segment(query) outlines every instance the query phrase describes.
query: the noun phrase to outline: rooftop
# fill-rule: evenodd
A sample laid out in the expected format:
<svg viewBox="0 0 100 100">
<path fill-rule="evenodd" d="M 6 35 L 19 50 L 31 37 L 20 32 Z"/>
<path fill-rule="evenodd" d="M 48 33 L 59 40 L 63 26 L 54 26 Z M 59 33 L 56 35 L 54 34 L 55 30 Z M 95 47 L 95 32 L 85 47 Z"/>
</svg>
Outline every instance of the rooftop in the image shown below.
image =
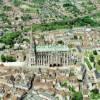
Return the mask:
<svg viewBox="0 0 100 100">
<path fill-rule="evenodd" d="M 69 49 L 67 46 L 63 45 L 46 45 L 42 46 L 37 46 L 36 48 L 38 52 L 50 52 L 53 51 L 51 52 L 57 51 L 55 52 L 62 51 L 68 51 Z"/>
</svg>

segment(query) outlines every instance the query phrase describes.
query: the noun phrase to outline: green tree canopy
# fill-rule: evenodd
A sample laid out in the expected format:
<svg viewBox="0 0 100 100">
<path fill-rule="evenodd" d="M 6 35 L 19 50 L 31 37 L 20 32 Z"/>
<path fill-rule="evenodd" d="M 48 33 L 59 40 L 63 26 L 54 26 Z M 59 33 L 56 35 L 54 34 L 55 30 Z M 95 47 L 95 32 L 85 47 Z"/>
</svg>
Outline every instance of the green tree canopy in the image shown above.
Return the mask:
<svg viewBox="0 0 100 100">
<path fill-rule="evenodd" d="M 21 4 L 21 0 L 12 0 L 12 2 L 15 6 L 19 6 Z"/>
<path fill-rule="evenodd" d="M 78 39 L 77 35 L 74 35 L 74 39 L 78 40 L 76 39 Z"/>
<path fill-rule="evenodd" d="M 94 55 L 97 55 L 97 51 L 95 49 L 93 52 Z"/>
<path fill-rule="evenodd" d="M 7 56 L 1 55 L 1 58 L 2 62 L 15 62 L 16 60 L 16 58 L 12 56 Z"/>
<path fill-rule="evenodd" d="M 1 58 L 2 62 L 6 62 L 6 59 L 4 55 L 1 55 Z"/>
<path fill-rule="evenodd" d="M 74 92 L 72 99 L 73 100 L 83 100 L 83 96 L 81 92 Z"/>
<path fill-rule="evenodd" d="M 95 59 L 93 55 L 90 55 L 89 58 L 91 62 L 94 62 Z"/>
<path fill-rule="evenodd" d="M 100 60 L 99 59 L 97 63 L 98 63 L 99 66 L 100 64 Z"/>
<path fill-rule="evenodd" d="M 18 32 L 14 33 L 7 33 L 3 35 L 0 39 L 0 40 L 1 43 L 5 43 L 7 45 L 13 45 L 14 43 L 14 39 L 15 39 L 21 34 Z"/>
</svg>

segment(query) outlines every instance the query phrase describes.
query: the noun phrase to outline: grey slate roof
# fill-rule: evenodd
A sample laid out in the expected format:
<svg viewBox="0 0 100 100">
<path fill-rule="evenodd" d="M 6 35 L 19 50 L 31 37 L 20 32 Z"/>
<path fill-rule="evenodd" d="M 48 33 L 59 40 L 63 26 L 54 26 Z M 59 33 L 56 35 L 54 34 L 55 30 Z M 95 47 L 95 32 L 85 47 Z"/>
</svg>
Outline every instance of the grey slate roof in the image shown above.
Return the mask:
<svg viewBox="0 0 100 100">
<path fill-rule="evenodd" d="M 64 45 L 44 45 L 44 46 L 38 46 L 36 47 L 37 52 L 53 52 L 56 51 L 57 52 L 57 51 L 68 51 L 69 49 L 67 46 Z M 34 48 L 34 47 L 33 47 Z M 34 49 L 33 49 L 34 50 Z"/>
</svg>

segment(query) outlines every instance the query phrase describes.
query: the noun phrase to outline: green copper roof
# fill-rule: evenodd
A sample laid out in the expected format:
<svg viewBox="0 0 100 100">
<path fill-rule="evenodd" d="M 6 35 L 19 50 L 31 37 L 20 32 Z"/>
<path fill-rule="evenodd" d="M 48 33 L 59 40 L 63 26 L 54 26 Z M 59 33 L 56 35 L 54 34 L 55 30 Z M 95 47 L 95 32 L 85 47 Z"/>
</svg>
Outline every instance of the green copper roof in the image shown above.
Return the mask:
<svg viewBox="0 0 100 100">
<path fill-rule="evenodd" d="M 53 51 L 51 52 L 56 51 L 68 51 L 69 50 L 67 46 L 63 45 L 46 45 L 42 46 L 37 46 L 36 48 L 37 52 L 50 52 Z"/>
</svg>

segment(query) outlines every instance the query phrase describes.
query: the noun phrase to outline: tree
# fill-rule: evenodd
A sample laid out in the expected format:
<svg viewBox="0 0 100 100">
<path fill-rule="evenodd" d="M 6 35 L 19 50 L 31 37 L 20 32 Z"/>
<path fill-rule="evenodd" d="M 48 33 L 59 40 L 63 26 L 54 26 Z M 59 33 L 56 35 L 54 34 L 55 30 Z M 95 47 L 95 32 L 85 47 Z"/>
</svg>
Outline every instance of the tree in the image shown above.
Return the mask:
<svg viewBox="0 0 100 100">
<path fill-rule="evenodd" d="M 69 85 L 69 87 L 68 85 L 69 91 L 74 92 L 72 93 L 76 92 L 74 87 Z"/>
<path fill-rule="evenodd" d="M 80 36 L 79 39 L 82 40 L 82 36 Z"/>
<path fill-rule="evenodd" d="M 78 38 L 76 34 L 74 37 L 74 39 L 76 39 L 77 41 Z"/>
<path fill-rule="evenodd" d="M 0 49 L 1 51 L 5 49 L 5 44 L 0 44 Z"/>
<path fill-rule="evenodd" d="M 3 4 L 3 0 L 0 0 L 0 4 Z"/>
<path fill-rule="evenodd" d="M 97 63 L 98 63 L 99 66 L 100 64 L 100 60 L 99 59 Z"/>
<path fill-rule="evenodd" d="M 68 44 L 69 49 L 70 48 L 73 48 L 74 45 L 72 44 Z"/>
<path fill-rule="evenodd" d="M 7 33 L 3 35 L 0 39 L 1 44 L 2 43 L 5 43 L 7 45 L 13 45 L 14 44 L 14 40 L 17 39 L 20 34 L 21 33 L 18 32 L 14 33 Z"/>
<path fill-rule="evenodd" d="M 97 55 L 97 51 L 95 49 L 93 52 L 94 55 Z"/>
<path fill-rule="evenodd" d="M 1 58 L 2 62 L 7 62 L 5 61 L 10 62 L 15 62 L 16 60 L 17 59 L 11 56 L 7 56 L 1 55 Z"/>
<path fill-rule="evenodd" d="M 10 56 L 6 56 L 6 61 L 9 62 L 15 62 L 16 60 L 14 57 Z"/>
<path fill-rule="evenodd" d="M 67 87 L 68 84 L 67 81 L 63 81 L 65 82 L 61 83 L 62 88 L 63 87 Z"/>
<path fill-rule="evenodd" d="M 99 92 L 100 91 L 96 88 L 90 91 L 94 93 L 94 94 L 98 94 Z"/>
<path fill-rule="evenodd" d="M 93 100 L 99 100 L 100 97 L 99 90 L 96 88 L 90 91 L 90 99 Z"/>
<path fill-rule="evenodd" d="M 10 80 L 12 83 L 14 87 L 15 82 L 14 84 L 15 80 L 15 79 L 13 75 L 10 76 Z"/>
<path fill-rule="evenodd" d="M 6 62 L 6 59 L 4 55 L 1 55 L 1 58 L 2 62 Z"/>
<path fill-rule="evenodd" d="M 93 55 L 90 55 L 89 58 L 91 62 L 94 62 L 95 59 Z"/>
<path fill-rule="evenodd" d="M 81 92 L 74 92 L 72 99 L 73 100 L 83 100 L 83 96 Z"/>
<path fill-rule="evenodd" d="M 18 20 L 20 18 L 16 17 L 15 16 L 15 20 Z"/>
<path fill-rule="evenodd" d="M 4 5 L 3 8 L 4 11 L 10 11 L 12 8 L 10 6 Z"/>
<path fill-rule="evenodd" d="M 56 44 L 60 44 L 64 45 L 64 42 L 61 40 L 60 40 L 56 42 L 58 43 Z"/>
<path fill-rule="evenodd" d="M 21 4 L 21 0 L 12 0 L 12 1 L 15 6 L 19 6 Z"/>
<path fill-rule="evenodd" d="M 32 19 L 32 16 L 28 14 L 27 14 L 23 16 L 21 16 L 22 21 L 23 20 L 24 21 L 28 21 Z"/>
</svg>

